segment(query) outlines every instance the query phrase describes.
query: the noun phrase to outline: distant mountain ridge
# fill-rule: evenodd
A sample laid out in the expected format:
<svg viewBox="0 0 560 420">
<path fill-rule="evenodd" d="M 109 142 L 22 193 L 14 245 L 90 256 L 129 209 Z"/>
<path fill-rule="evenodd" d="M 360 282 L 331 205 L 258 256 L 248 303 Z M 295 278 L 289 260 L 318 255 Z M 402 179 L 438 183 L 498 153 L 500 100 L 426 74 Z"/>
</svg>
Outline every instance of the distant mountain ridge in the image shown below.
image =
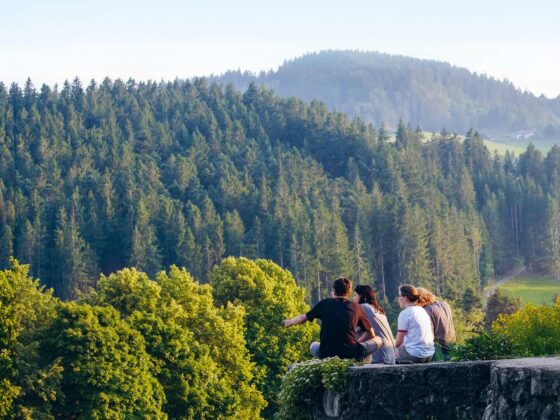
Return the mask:
<svg viewBox="0 0 560 420">
<path fill-rule="evenodd" d="M 307 101 L 320 100 L 331 109 L 355 116 L 379 126 L 382 122 L 389 128 L 397 127 L 399 117 L 425 130 L 438 131 L 443 128 L 463 134 L 471 127 L 492 136 L 514 138 L 519 132 L 532 133 L 538 137 L 560 137 L 560 96 L 555 99 L 551 99 L 518 89 L 510 81 L 502 81 L 442 62 L 374 52 L 344 51 L 329 50 L 305 55 L 285 62 L 278 70 L 253 74 L 248 72 L 230 71 L 213 79 L 222 83 L 230 83 L 242 91 L 252 82 L 269 87 L 282 97 L 295 96 Z"/>
</svg>

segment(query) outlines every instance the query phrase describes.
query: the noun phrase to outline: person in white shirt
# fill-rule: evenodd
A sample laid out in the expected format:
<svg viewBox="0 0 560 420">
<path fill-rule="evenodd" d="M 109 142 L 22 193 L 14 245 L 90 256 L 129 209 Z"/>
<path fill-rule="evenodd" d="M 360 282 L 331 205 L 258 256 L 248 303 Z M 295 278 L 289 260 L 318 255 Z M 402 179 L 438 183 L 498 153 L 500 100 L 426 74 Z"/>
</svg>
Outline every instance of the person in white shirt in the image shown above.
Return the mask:
<svg viewBox="0 0 560 420">
<path fill-rule="evenodd" d="M 399 314 L 396 344 L 398 351 L 396 363 L 423 363 L 431 361 L 435 351 L 434 342 L 434 337 L 431 320 L 428 314 L 419 304 L 419 299 L 420 295 L 417 289 L 411 285 L 404 285 L 399 288 L 399 304 L 403 311 Z"/>
</svg>

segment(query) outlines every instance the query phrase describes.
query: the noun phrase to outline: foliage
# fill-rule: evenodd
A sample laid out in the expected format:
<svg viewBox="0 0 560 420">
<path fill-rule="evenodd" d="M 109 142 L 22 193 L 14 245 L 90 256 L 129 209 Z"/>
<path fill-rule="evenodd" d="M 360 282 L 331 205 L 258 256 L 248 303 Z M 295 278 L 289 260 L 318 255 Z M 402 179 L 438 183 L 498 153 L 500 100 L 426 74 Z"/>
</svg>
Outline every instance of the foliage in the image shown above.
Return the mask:
<svg viewBox="0 0 560 420">
<path fill-rule="evenodd" d="M 168 273 L 160 272 L 154 282 L 143 273 L 127 269 L 100 279 L 98 291 L 92 292 L 81 302 L 61 302 L 40 288 L 37 281 L 28 278 L 28 268 L 13 259 L 11 268 L 0 272 L 0 373 L 0 408 L 2 417 L 15 418 L 198 418 L 231 418 L 252 419 L 258 417 L 266 402 L 254 384 L 256 372 L 245 344 L 244 308 L 229 305 L 224 308 L 215 308 L 210 287 L 197 284 L 185 270 L 172 267 Z"/>
<path fill-rule="evenodd" d="M 164 418 L 165 414 L 161 410 L 164 400 L 164 396 L 161 386 L 152 375 L 152 364 L 146 352 L 142 336 L 119 318 L 118 312 L 113 309 L 71 302 L 58 304 L 55 319 L 45 330 L 39 348 L 39 357 L 43 363 L 58 363 L 63 370 L 60 382 L 60 393 L 52 405 L 52 413 L 55 417 L 80 418 L 151 417 Z"/>
<path fill-rule="evenodd" d="M 476 307 L 466 310 L 457 305 L 456 305 L 451 302 L 450 305 L 452 309 L 453 319 L 455 328 L 457 344 L 460 345 L 470 338 L 477 334 L 477 332 L 481 327 L 483 323 L 484 313 L 480 308 Z"/>
<path fill-rule="evenodd" d="M 251 419 L 259 416 L 265 402 L 254 386 L 256 371 L 245 346 L 243 312 L 242 308 L 229 305 L 221 309 L 215 308 L 210 287 L 200 285 L 185 271 L 172 266 L 169 272 L 160 272 L 153 282 L 146 274 L 133 270 L 126 269 L 100 279 L 97 292 L 88 298 L 94 303 L 112 306 L 118 310 L 127 322 L 144 337 L 147 351 L 153 364 L 152 370 L 167 397 L 162 410 L 171 418 L 207 419 L 225 417 Z"/>
<path fill-rule="evenodd" d="M 286 329 L 281 326 L 281 321 L 310 310 L 304 301 L 304 290 L 296 285 L 295 281 L 289 272 L 267 260 L 252 261 L 242 257 L 238 258 L 228 257 L 210 275 L 213 294 L 217 304 L 226 305 L 230 302 L 244 307 L 246 328 L 245 336 L 248 348 L 255 362 L 262 371 L 263 377 L 259 386 L 270 405 L 265 415 L 271 414 L 276 409 L 276 399 L 282 376 L 289 364 L 307 357 L 309 344 L 317 333 L 317 326 L 311 323 L 307 323 L 296 328 Z"/>
<path fill-rule="evenodd" d="M 455 349 L 454 358 L 460 360 L 480 360 L 506 358 L 524 356 L 547 356 L 560 354 L 560 300 L 557 300 L 555 306 L 543 306 L 537 307 L 531 304 L 510 314 L 500 314 L 492 326 L 492 332 L 482 331 L 477 335 L 466 340 L 464 344 Z"/>
<path fill-rule="evenodd" d="M 316 359 L 301 363 L 294 367 L 284 375 L 278 395 L 279 409 L 275 416 L 278 419 L 303 420 L 312 418 L 312 413 L 318 399 L 322 394 L 325 389 L 338 393 L 342 392 L 346 389 L 348 377 L 348 368 L 356 363 L 355 361 L 341 359 L 335 357 L 319 360 Z"/>
<path fill-rule="evenodd" d="M 49 364 L 44 362 L 38 352 L 38 348 L 43 332 L 49 325 L 55 315 L 55 302 L 50 293 L 45 291 L 39 285 L 39 281 L 29 278 L 29 267 L 11 259 L 9 268 L 0 273 L 0 417 L 36 417 L 48 418 L 51 403 L 59 393 L 58 384 L 61 374 L 61 369 L 58 363 Z"/>
<path fill-rule="evenodd" d="M 455 347 L 452 351 L 453 360 L 489 360 L 516 357 L 517 355 L 514 350 L 512 342 L 509 338 L 501 334 L 482 330 L 478 334 L 465 340 L 463 344 Z"/>
<path fill-rule="evenodd" d="M 0 214 L 0 268 L 7 267 L 10 255 L 30 264 L 31 273 L 63 299 L 76 298 L 93 286 L 98 275 L 133 265 L 151 276 L 173 264 L 186 267 L 195 278 L 205 282 L 213 267 L 229 255 L 269 259 L 292 272 L 313 303 L 327 295 L 332 279 L 342 273 L 360 282 L 374 283 L 382 299 L 394 299 L 398 284 L 412 282 L 433 288 L 439 296 L 459 303 L 466 290 L 478 290 L 494 272 L 503 273 L 517 258 L 532 264 L 540 262 L 553 270 L 560 265 L 558 196 L 560 148 L 551 148 L 546 157 L 531 147 L 517 161 L 511 156 L 492 156 L 477 133 L 471 130 L 463 138 L 443 131 L 426 139 L 423 132 L 400 120 L 394 144 L 387 142 L 387 131 L 327 110 L 322 103 L 280 98 L 253 84 L 243 93 L 199 79 L 166 83 L 106 80 L 83 87 L 78 78 L 55 89 L 43 85 L 38 91 L 29 80 L 24 87 L 0 85 Z"/>
<path fill-rule="evenodd" d="M 164 83 L 106 80 L 83 87 L 78 79 L 56 88 L 0 84 L 0 268 L 10 268 L 10 255 L 30 264 L 30 273 L 63 299 L 75 299 L 95 285 L 99 272 L 110 273 L 131 265 L 148 273 L 147 279 L 127 280 L 92 305 L 115 306 L 126 325 L 143 335 L 151 372 L 167 395 L 162 410 L 184 412 L 182 396 L 187 395 L 193 417 L 210 401 L 220 410 L 248 417 L 263 407 L 254 383 L 273 401 L 283 368 L 306 353 L 313 326 L 283 332 L 277 321 L 304 311 L 303 296 L 312 304 L 327 295 L 333 278 L 342 274 L 374 285 L 382 301 L 393 303 L 399 284 L 411 282 L 431 288 L 436 294 L 462 308 L 465 336 L 476 322 L 477 291 L 495 274 L 505 273 L 516 261 L 560 273 L 560 147 L 552 147 L 545 156 L 531 145 L 519 157 L 491 155 L 474 129 L 461 138 L 444 130 L 426 139 L 422 131 L 394 117 L 398 129 L 394 143 L 389 143 L 387 130 L 329 111 L 324 104 L 277 97 L 270 91 L 251 84 L 244 93 L 200 79 Z M 54 318 L 3 309 L 7 321 L 3 346 L 6 370 L 1 387 L 7 398 L 4 410 L 12 410 L 19 401 L 47 413 L 56 393 L 61 364 L 36 365 L 37 336 Z M 230 255 L 273 260 L 282 270 L 264 262 L 228 262 L 217 271 L 216 301 L 224 307 L 214 312 L 211 290 L 185 280 L 167 281 L 164 276 L 186 278 L 188 274 L 155 274 L 176 263 L 204 283 L 216 265 Z M 198 385 L 203 377 L 192 376 L 198 388 L 187 386 L 189 362 L 196 366 L 213 357 L 208 366 L 222 366 L 233 375 L 209 375 L 207 388 Z M 249 366 L 241 373 L 243 388 L 238 397 L 228 391 L 237 366 Z M 235 358 L 220 347 L 220 334 L 234 337 L 228 344 L 236 349 Z M 31 383 L 17 379 L 24 366 L 39 374 Z M 190 355 L 188 361 L 177 361 L 162 342 Z M 10 319 L 20 317 L 36 327 L 18 329 Z M 244 413 L 237 412 L 239 397 L 251 402 Z M 54 300 L 50 296 L 44 305 L 54 315 Z M 227 293 L 242 306 L 227 306 Z M 245 342 L 257 367 L 249 365 Z M 205 326 L 206 321 L 219 332 L 213 336 Z M 191 314 L 207 311 L 211 319 Z M 293 273 L 302 292 L 284 269 Z M 189 290 L 196 290 L 194 301 L 189 300 Z M 20 354 L 30 363 L 16 361 Z M 223 391 L 227 399 L 217 397 Z"/>
<path fill-rule="evenodd" d="M 485 312 L 484 321 L 484 327 L 489 332 L 492 328 L 493 322 L 497 319 L 500 314 L 510 314 L 515 312 L 520 309 L 521 303 L 519 299 L 511 298 L 503 294 L 499 287 L 488 299 Z"/>
<path fill-rule="evenodd" d="M 493 325 L 493 332 L 500 334 L 508 339 L 511 343 L 515 352 L 530 356 L 546 356 L 560 354 L 560 300 L 557 300 L 555 306 L 542 306 L 538 307 L 531 304 L 520 310 L 509 315 L 500 315 Z"/>
</svg>

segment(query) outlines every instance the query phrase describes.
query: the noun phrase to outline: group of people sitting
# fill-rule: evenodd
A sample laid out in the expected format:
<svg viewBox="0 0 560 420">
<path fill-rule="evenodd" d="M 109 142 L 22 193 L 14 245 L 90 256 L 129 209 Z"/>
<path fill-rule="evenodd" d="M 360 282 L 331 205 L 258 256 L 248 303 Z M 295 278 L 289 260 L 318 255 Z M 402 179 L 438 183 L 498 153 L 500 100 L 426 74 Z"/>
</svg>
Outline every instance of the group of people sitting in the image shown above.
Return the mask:
<svg viewBox="0 0 560 420">
<path fill-rule="evenodd" d="M 333 282 L 332 297 L 320 301 L 307 313 L 282 321 L 282 325 L 287 328 L 317 319 L 321 320 L 320 342 L 313 342 L 310 347 L 311 354 L 317 358 L 338 357 L 348 359 L 355 359 L 368 363 L 422 363 L 431 361 L 435 352 L 435 342 L 441 348 L 444 360 L 450 360 L 449 350 L 451 345 L 455 343 L 455 333 L 451 309 L 445 301 L 437 300 L 433 294 L 427 290 L 409 285 L 400 285 L 398 300 L 403 312 L 399 313 L 396 340 L 391 330 L 385 312 L 379 304 L 374 289 L 368 285 L 357 285 L 352 296 L 352 284 L 349 279 L 342 277 Z"/>
</svg>

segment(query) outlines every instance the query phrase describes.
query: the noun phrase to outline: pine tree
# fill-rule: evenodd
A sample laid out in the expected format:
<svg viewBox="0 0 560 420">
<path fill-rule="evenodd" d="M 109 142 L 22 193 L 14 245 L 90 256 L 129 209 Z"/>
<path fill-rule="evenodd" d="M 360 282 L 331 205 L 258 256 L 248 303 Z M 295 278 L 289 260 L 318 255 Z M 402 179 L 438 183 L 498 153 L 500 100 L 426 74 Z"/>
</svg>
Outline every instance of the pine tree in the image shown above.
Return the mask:
<svg viewBox="0 0 560 420">
<path fill-rule="evenodd" d="M 548 255 L 548 260 L 549 270 L 554 274 L 557 279 L 560 279 L 560 207 L 558 201 L 549 196 L 547 206 L 547 221 L 548 231 L 547 240 L 548 244 L 546 248 L 549 250 Z"/>
<path fill-rule="evenodd" d="M 75 212 L 71 211 L 69 216 L 65 209 L 61 208 L 58 213 L 57 227 L 55 231 L 55 246 L 57 281 L 55 288 L 62 298 L 67 299 L 74 298 L 81 292 L 87 291 L 89 287 L 93 287 L 95 283 L 95 277 L 98 272 L 96 257 L 92 250 L 82 237 L 79 229 Z"/>
<path fill-rule="evenodd" d="M 225 245 L 226 253 L 235 256 L 241 256 L 244 252 L 243 243 L 244 245 L 245 230 L 243 222 L 238 212 L 234 208 L 233 212 L 226 213 L 224 219 L 225 223 L 224 227 Z"/>
<path fill-rule="evenodd" d="M 130 265 L 153 276 L 162 268 L 161 262 L 162 260 L 160 253 L 154 228 L 151 224 L 149 218 L 149 214 L 143 199 L 141 199 L 138 205 L 136 214 L 132 239 L 130 261 Z"/>
</svg>

